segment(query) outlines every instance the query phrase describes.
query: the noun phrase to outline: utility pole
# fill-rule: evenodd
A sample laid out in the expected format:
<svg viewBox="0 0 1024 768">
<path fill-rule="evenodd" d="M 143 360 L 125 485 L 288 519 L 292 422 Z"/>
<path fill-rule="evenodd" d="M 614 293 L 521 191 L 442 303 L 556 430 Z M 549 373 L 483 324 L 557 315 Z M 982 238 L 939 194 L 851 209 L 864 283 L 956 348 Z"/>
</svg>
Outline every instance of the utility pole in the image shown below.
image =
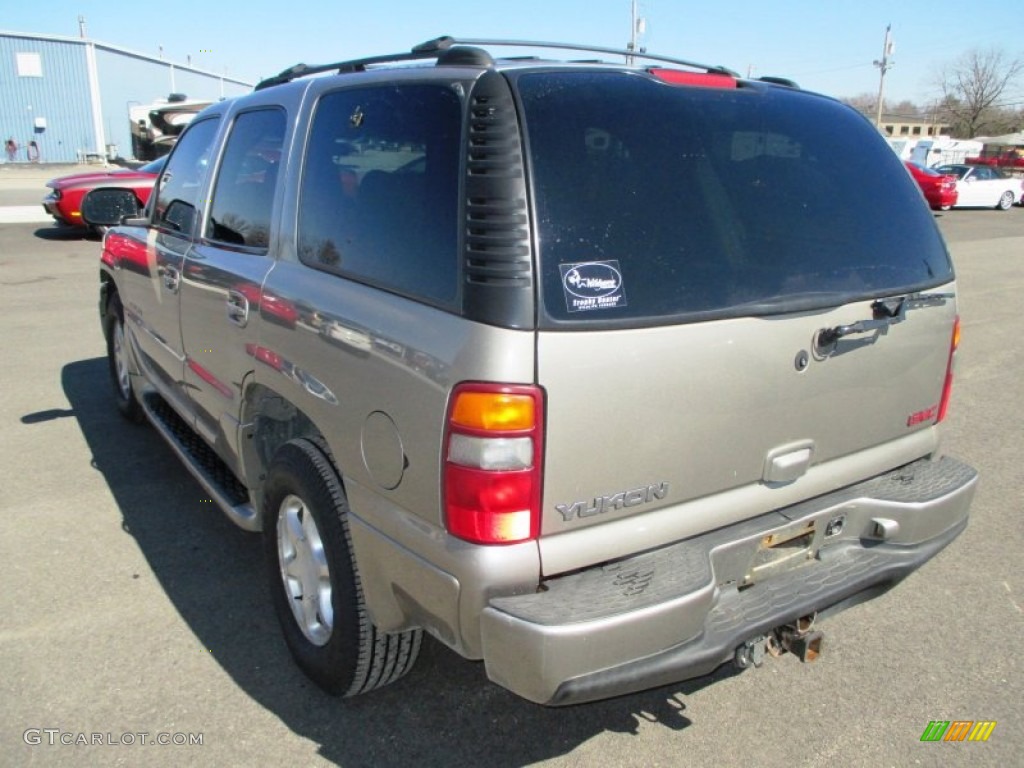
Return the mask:
<svg viewBox="0 0 1024 768">
<path fill-rule="evenodd" d="M 643 53 L 646 49 L 639 46 L 638 38 L 645 33 L 645 19 L 638 17 L 638 5 L 637 0 L 632 0 L 631 7 L 631 35 L 629 43 L 627 43 L 627 49 L 632 52 L 638 52 Z M 627 65 L 633 66 L 635 57 L 631 55 L 627 57 Z"/>
<path fill-rule="evenodd" d="M 886 28 L 882 58 L 873 62 L 874 66 L 878 67 L 880 71 L 880 78 L 875 121 L 876 127 L 880 129 L 882 120 L 884 88 L 884 83 L 886 72 L 895 64 L 889 58 L 892 54 L 894 50 L 894 45 L 891 38 L 891 23 Z"/>
</svg>

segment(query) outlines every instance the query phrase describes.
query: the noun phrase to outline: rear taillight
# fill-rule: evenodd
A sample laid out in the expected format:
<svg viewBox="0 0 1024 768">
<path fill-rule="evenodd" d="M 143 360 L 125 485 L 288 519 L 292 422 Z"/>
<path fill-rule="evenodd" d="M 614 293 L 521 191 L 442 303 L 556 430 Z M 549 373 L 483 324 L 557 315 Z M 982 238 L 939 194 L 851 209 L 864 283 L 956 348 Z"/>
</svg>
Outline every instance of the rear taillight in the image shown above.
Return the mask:
<svg viewBox="0 0 1024 768">
<path fill-rule="evenodd" d="M 538 387 L 484 383 L 464 383 L 455 387 L 451 396 L 444 440 L 444 478 L 443 499 L 447 529 L 453 535 L 471 542 L 486 544 L 514 543 L 534 539 L 539 535 L 544 401 L 542 390 Z"/>
<path fill-rule="evenodd" d="M 951 338 L 949 355 L 943 388 L 937 417 L 935 423 L 937 424 L 943 421 L 946 416 L 950 399 L 953 379 L 956 352 L 960 341 L 960 319 L 958 315 L 955 319 Z"/>
</svg>

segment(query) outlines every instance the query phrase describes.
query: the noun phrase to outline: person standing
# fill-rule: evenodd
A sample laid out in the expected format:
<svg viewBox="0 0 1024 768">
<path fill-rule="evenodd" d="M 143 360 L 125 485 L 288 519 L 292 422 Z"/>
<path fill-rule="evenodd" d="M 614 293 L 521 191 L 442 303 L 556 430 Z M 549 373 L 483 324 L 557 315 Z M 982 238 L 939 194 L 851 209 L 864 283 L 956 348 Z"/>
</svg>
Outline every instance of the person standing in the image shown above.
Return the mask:
<svg viewBox="0 0 1024 768">
<path fill-rule="evenodd" d="M 12 136 L 6 142 L 6 151 L 8 162 L 15 162 L 17 155 L 18 145 Z"/>
</svg>

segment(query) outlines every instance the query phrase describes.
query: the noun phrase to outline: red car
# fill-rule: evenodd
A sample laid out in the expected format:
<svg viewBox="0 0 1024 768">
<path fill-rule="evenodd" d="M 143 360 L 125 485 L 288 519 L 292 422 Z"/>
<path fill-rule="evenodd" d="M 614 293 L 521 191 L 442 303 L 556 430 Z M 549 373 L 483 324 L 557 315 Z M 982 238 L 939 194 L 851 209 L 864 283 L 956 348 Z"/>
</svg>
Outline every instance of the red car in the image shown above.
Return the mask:
<svg viewBox="0 0 1024 768">
<path fill-rule="evenodd" d="M 920 187 L 930 207 L 935 210 L 948 210 L 956 205 L 958 197 L 956 185 L 957 179 L 955 175 L 942 174 L 932 169 L 907 161 L 905 165 Z"/>
<path fill-rule="evenodd" d="M 74 174 L 56 178 L 47 182 L 46 186 L 52 190 L 42 201 L 45 210 L 54 217 L 57 224 L 84 228 L 88 225 L 83 221 L 80 210 L 82 200 L 86 193 L 98 187 L 120 187 L 130 189 L 135 193 L 142 205 L 146 203 L 158 176 L 166 161 L 166 157 L 162 157 L 136 169 L 122 169 Z"/>
</svg>

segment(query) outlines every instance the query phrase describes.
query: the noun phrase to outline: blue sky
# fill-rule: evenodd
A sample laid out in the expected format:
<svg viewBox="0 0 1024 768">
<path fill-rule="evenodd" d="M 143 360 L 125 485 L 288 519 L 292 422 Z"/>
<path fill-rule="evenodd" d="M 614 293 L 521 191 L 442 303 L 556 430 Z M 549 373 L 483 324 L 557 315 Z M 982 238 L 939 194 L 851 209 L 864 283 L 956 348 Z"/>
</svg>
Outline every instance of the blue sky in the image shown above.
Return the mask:
<svg viewBox="0 0 1024 768">
<path fill-rule="evenodd" d="M 85 16 L 89 38 L 155 56 L 161 45 L 166 59 L 184 63 L 189 55 L 194 66 L 246 80 L 258 80 L 298 62 L 321 63 L 379 53 L 401 51 L 438 35 L 560 41 L 622 48 L 630 37 L 631 0 L 519 0 L 496 2 L 453 0 L 363 0 L 359 2 L 308 0 L 290 3 L 279 0 L 188 0 L 125 2 L 106 0 L 48 0 L 44 2 L 8 3 L 0 20 L 0 30 L 78 36 L 78 15 Z M 650 52 L 726 66 L 745 74 L 790 76 L 806 88 L 842 97 L 878 92 L 878 70 L 871 62 L 881 56 L 886 24 L 892 24 L 895 64 L 886 77 L 886 100 L 908 99 L 923 104 L 935 97 L 934 75 L 941 66 L 973 48 L 1000 47 L 1011 57 L 1024 57 L 1024 11 L 1019 0 L 839 0 L 695 2 L 691 0 L 640 0 L 640 15 L 647 19 L 643 43 Z M 1024 101 L 1024 87 L 1012 98 Z"/>
</svg>

